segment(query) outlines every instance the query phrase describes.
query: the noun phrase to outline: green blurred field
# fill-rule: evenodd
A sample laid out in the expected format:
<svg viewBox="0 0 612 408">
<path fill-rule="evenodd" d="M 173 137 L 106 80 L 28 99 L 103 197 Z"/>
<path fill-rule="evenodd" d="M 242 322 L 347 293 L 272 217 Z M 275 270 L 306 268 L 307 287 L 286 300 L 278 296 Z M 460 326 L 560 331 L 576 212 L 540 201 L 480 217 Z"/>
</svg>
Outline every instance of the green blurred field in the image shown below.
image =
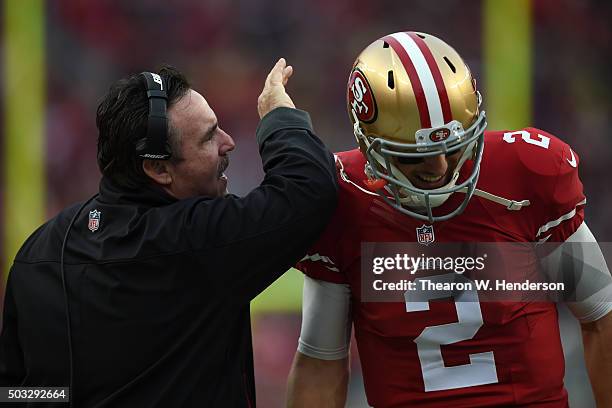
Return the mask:
<svg viewBox="0 0 612 408">
<path fill-rule="evenodd" d="M 303 281 L 303 274 L 297 270 L 292 268 L 269 287 L 254 300 L 251 304 L 251 309 L 252 313 L 280 312 L 299 312 L 301 308 Z"/>
</svg>

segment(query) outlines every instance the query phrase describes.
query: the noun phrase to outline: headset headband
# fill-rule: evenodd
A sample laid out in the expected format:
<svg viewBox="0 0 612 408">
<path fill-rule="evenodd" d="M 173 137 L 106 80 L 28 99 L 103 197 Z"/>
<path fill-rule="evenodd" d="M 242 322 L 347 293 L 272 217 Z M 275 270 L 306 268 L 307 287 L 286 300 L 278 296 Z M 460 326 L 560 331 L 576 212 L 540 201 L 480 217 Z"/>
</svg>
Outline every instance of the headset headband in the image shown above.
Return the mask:
<svg viewBox="0 0 612 408">
<path fill-rule="evenodd" d="M 145 78 L 147 87 L 147 95 L 149 102 L 149 110 L 146 137 L 138 141 L 136 147 L 136 151 L 139 157 L 145 159 L 168 160 L 171 156 L 171 151 L 168 142 L 167 134 L 168 130 L 167 109 L 167 95 L 163 80 L 158 74 L 149 72 L 142 72 L 141 75 Z"/>
</svg>

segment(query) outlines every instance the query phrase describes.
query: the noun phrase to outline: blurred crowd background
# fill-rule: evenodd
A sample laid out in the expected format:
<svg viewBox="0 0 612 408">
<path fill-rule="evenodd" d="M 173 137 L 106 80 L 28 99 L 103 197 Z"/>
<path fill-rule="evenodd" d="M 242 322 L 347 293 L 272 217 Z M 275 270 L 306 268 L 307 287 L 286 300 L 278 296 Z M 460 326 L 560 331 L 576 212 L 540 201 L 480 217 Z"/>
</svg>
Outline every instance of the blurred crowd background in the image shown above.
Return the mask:
<svg viewBox="0 0 612 408">
<path fill-rule="evenodd" d="M 334 150 L 351 149 L 355 144 L 345 107 L 346 81 L 355 56 L 371 41 L 390 32 L 409 30 L 429 32 L 446 40 L 460 52 L 478 79 L 487 110 L 487 94 L 494 91 L 483 86 L 488 71 L 483 59 L 482 1 L 448 0 L 373 1 L 361 0 L 134 0 L 55 0 L 46 2 L 45 18 L 46 81 L 45 126 L 46 217 L 51 217 L 68 204 L 86 198 L 97 191 L 100 176 L 95 159 L 97 131 L 95 125 L 95 109 L 112 82 L 128 74 L 154 69 L 165 63 L 176 66 L 188 75 L 195 89 L 202 93 L 216 112 L 221 125 L 235 140 L 238 148 L 232 153 L 228 173 L 231 192 L 241 196 L 260 183 L 263 174 L 253 133 L 258 122 L 256 103 L 265 76 L 278 57 L 284 56 L 295 70 L 288 89 L 298 107 L 310 112 L 318 135 Z M 612 7 L 610 2 L 579 0 L 531 0 L 532 33 L 532 120 L 515 126 L 533 126 L 547 130 L 569 143 L 582 159 L 580 172 L 588 199 L 586 214 L 591 229 L 602 242 L 612 240 L 612 223 L 608 208 L 612 198 L 612 184 L 609 179 L 612 139 L 610 134 L 611 108 Z M 299 298 L 288 307 L 282 305 L 259 313 L 254 321 L 254 340 L 259 407 L 282 407 L 286 378 L 300 331 Z M 580 358 L 580 339 L 574 321 L 564 320 L 564 343 L 568 357 L 567 379 L 573 406 L 588 407 L 592 402 Z M 366 406 L 360 384 L 359 365 L 354 351 L 350 407 Z M 497 27 L 502 32 L 515 23 L 510 19 Z M 20 3 L 27 8 L 29 0 Z"/>
</svg>

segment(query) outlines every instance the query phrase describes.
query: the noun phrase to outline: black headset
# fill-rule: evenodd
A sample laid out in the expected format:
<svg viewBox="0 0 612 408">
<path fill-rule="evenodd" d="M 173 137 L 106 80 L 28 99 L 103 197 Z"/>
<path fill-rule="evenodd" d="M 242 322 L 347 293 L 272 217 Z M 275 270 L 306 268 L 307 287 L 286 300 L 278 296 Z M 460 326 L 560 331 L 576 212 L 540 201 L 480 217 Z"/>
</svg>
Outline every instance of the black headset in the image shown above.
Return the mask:
<svg viewBox="0 0 612 408">
<path fill-rule="evenodd" d="M 148 72 L 140 73 L 145 79 L 147 87 L 147 94 L 149 105 L 148 118 L 146 136 L 136 143 L 136 154 L 143 159 L 168 160 L 171 156 L 171 150 L 168 142 L 167 97 L 166 88 L 163 80 L 159 74 Z M 80 206 L 72 218 L 66 230 L 61 247 L 60 262 L 60 272 L 65 304 L 66 326 L 68 340 L 69 368 L 69 406 L 73 407 L 74 395 L 74 362 L 70 316 L 69 300 L 64 267 L 64 256 L 70 231 L 76 220 L 84 208 L 99 195 L 95 194 Z"/>
<path fill-rule="evenodd" d="M 171 156 L 171 150 L 168 141 L 167 96 L 166 88 L 163 80 L 159 74 L 148 72 L 142 72 L 141 74 L 145 79 L 147 87 L 147 95 L 149 103 L 147 130 L 145 138 L 139 140 L 136 144 L 136 152 L 139 157 L 145 159 L 168 160 Z"/>
</svg>

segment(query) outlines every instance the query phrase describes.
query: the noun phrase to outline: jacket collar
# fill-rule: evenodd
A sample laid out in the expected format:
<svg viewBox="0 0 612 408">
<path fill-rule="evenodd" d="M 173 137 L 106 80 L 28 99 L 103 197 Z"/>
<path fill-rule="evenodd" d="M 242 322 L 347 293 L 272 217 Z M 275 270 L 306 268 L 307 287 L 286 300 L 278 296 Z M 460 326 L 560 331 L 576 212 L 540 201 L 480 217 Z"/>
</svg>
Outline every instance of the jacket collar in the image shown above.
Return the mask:
<svg viewBox="0 0 612 408">
<path fill-rule="evenodd" d="M 143 185 L 129 189 L 118 185 L 106 177 L 101 178 L 99 192 L 99 201 L 104 203 L 115 204 L 135 204 L 156 207 L 170 204 L 179 200 L 168 194 L 160 187 L 151 184 Z"/>
</svg>

